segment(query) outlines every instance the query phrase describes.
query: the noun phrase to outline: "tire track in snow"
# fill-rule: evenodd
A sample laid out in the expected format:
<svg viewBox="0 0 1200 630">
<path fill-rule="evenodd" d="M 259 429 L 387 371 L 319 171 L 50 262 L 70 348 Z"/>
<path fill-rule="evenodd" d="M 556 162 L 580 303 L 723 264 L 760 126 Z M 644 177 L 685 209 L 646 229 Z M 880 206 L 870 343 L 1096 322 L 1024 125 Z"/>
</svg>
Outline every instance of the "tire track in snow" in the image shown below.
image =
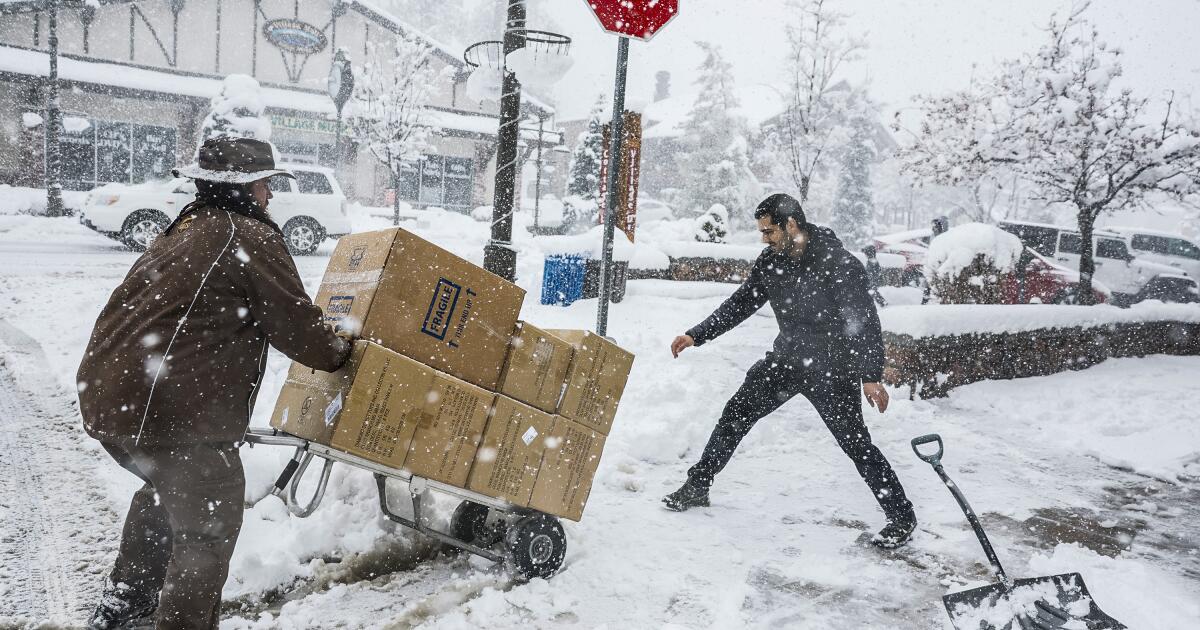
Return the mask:
<svg viewBox="0 0 1200 630">
<path fill-rule="evenodd" d="M 64 622 L 82 619 L 94 603 L 120 531 L 116 514 L 110 509 L 90 468 L 97 460 L 97 455 L 82 448 L 83 435 L 72 399 L 50 376 L 39 344 L 0 319 L 0 618 L 13 623 L 19 620 Z"/>
</svg>

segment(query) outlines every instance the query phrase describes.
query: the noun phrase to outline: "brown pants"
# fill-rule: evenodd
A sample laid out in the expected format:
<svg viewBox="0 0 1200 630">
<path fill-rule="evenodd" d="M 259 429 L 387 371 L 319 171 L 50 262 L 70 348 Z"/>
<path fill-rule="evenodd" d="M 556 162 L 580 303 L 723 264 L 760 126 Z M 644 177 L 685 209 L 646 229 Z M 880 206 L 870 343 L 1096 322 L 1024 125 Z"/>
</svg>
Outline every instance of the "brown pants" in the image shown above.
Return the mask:
<svg viewBox="0 0 1200 630">
<path fill-rule="evenodd" d="M 134 494 L 124 526 L 119 552 L 111 577 L 113 583 L 125 583 L 140 593 L 148 595 L 161 591 L 155 629 L 217 629 L 222 588 L 227 578 L 229 563 L 243 519 L 244 483 L 243 469 L 236 447 L 229 443 L 184 445 L 169 447 L 136 446 L 129 440 L 118 443 L 101 443 L 119 464 L 143 480 L 146 484 Z"/>
</svg>

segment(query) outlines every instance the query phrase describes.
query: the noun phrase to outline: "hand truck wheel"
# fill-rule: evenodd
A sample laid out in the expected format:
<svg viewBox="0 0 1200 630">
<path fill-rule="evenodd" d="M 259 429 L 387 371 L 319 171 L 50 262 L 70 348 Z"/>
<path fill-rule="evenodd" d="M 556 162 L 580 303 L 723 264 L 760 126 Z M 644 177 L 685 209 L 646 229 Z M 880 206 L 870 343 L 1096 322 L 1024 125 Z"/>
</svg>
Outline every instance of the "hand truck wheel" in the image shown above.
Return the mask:
<svg viewBox="0 0 1200 630">
<path fill-rule="evenodd" d="M 473 544 L 482 547 L 490 547 L 501 539 L 503 534 L 502 523 L 498 522 L 488 525 L 490 510 L 487 506 L 465 500 L 456 507 L 449 524 L 449 534 L 460 541 Z M 445 544 L 443 551 L 450 554 L 458 553 L 461 549 Z"/>
<path fill-rule="evenodd" d="M 566 545 L 565 533 L 557 518 L 539 513 L 522 517 L 510 526 L 505 537 L 511 568 L 523 579 L 548 578 L 559 570 L 565 557 Z"/>
</svg>

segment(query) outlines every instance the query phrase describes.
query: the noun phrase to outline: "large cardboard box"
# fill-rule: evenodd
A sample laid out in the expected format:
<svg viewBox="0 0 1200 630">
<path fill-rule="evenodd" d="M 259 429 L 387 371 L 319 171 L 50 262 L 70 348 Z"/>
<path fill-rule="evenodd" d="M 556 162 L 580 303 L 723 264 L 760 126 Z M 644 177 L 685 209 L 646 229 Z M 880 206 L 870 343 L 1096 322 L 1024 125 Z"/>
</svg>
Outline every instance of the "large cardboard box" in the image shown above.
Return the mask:
<svg viewBox="0 0 1200 630">
<path fill-rule="evenodd" d="M 468 489 L 490 496 L 503 499 L 517 506 L 528 506 L 546 445 L 546 439 L 554 425 L 554 416 L 504 396 L 497 394 L 479 450 L 476 455 L 467 483 Z"/>
<path fill-rule="evenodd" d="M 501 377 L 498 392 L 547 412 L 555 413 L 562 394 L 573 351 L 571 344 L 528 322 L 518 322 L 517 330 L 512 339 Z"/>
<path fill-rule="evenodd" d="M 574 351 L 566 382 L 566 388 L 557 413 L 605 435 L 609 432 L 633 362 L 634 355 L 591 331 L 552 329 L 546 331 L 572 344 Z"/>
<path fill-rule="evenodd" d="M 347 364 L 335 373 L 325 373 L 294 364 L 279 398 L 271 422 L 272 427 L 360 456 L 390 467 L 408 469 L 414 474 L 460 486 L 465 482 L 495 394 L 426 366 L 371 342 L 357 341 Z"/>
<path fill-rule="evenodd" d="M 530 500 L 529 507 L 576 521 L 580 521 L 592 486 L 592 482 L 602 454 L 606 438 L 601 434 L 578 423 L 560 416 L 556 416 Z"/>
<path fill-rule="evenodd" d="M 401 228 L 354 234 L 341 238 L 329 262 L 315 302 L 324 309 L 327 321 L 364 339 L 371 340 L 432 367 L 488 389 L 495 391 L 524 296 L 523 289 Z"/>
</svg>

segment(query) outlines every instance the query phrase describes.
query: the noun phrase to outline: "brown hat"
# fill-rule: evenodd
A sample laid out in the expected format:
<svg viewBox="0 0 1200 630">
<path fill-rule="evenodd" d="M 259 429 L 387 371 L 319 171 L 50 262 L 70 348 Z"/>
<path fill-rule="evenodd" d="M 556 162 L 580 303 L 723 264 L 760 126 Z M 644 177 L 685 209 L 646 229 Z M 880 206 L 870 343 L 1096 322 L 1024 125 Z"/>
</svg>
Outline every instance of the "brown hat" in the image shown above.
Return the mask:
<svg viewBox="0 0 1200 630">
<path fill-rule="evenodd" d="M 218 137 L 206 140 L 199 149 L 197 163 L 171 171 L 175 176 L 224 183 L 246 183 L 277 175 L 295 178 L 290 172 L 275 168 L 275 148 L 268 142 L 248 138 Z"/>
</svg>

